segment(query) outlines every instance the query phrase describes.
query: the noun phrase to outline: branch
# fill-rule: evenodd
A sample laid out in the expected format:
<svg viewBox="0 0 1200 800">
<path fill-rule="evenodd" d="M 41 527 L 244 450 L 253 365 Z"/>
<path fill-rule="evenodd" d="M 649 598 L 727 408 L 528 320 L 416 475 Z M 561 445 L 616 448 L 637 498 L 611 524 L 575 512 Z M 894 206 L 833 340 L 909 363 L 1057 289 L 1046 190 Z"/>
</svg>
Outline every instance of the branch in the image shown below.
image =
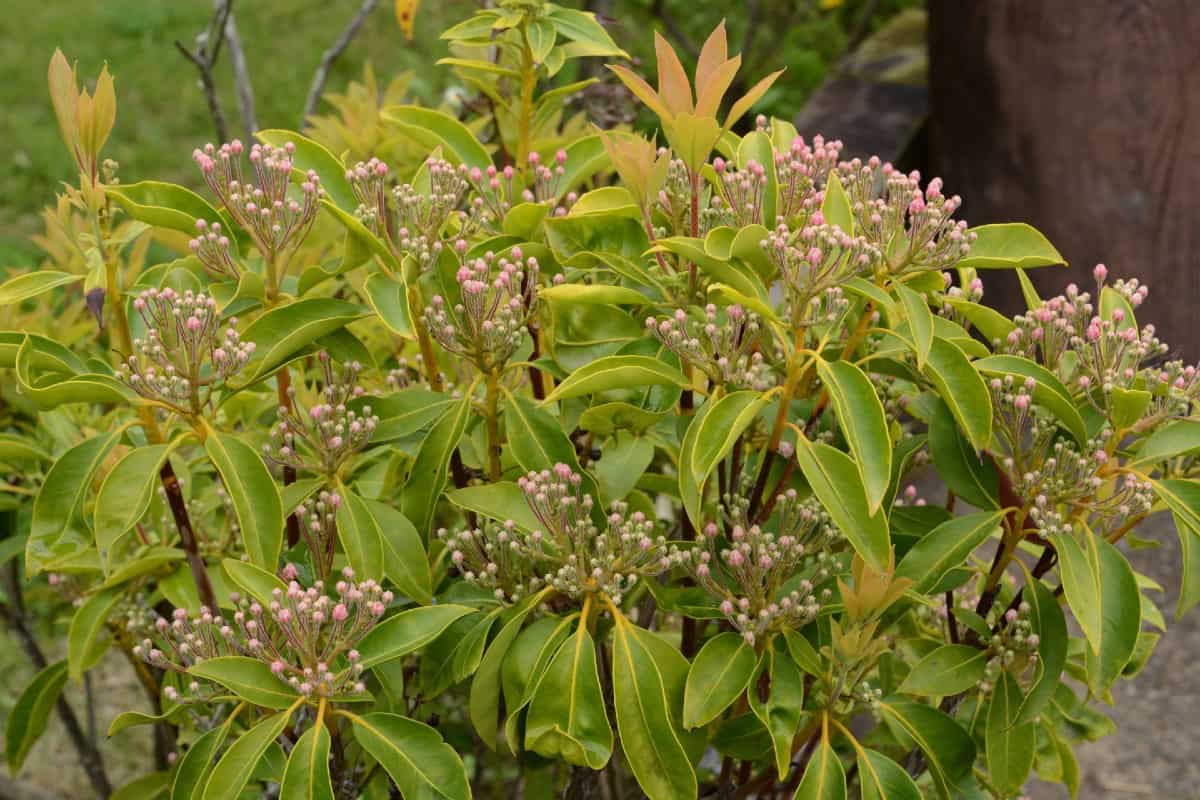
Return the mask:
<svg viewBox="0 0 1200 800">
<path fill-rule="evenodd" d="M 232 13 L 233 0 L 217 0 L 214 15 L 207 30 L 197 36 L 197 45 L 195 50 L 190 50 L 176 39 L 175 45 L 182 55 L 195 65 L 200 75 L 200 80 L 218 140 L 225 141 L 228 137 L 227 123 L 214 80 L 213 71 L 229 26 L 230 17 Z"/>
<path fill-rule="evenodd" d="M 239 109 L 245 134 L 248 139 L 253 137 L 259 129 L 256 113 L 255 96 L 248 67 L 234 16 L 230 12 L 225 29 L 225 37 L 228 41 L 230 56 L 237 92 Z"/>
<path fill-rule="evenodd" d="M 315 112 L 328 77 L 329 70 L 337 59 L 342 55 L 359 31 L 366 19 L 378 4 L 378 0 L 363 0 L 362 4 L 354 16 L 342 31 L 331 47 L 324 52 L 313 77 L 304 107 L 302 124 Z"/>
</svg>

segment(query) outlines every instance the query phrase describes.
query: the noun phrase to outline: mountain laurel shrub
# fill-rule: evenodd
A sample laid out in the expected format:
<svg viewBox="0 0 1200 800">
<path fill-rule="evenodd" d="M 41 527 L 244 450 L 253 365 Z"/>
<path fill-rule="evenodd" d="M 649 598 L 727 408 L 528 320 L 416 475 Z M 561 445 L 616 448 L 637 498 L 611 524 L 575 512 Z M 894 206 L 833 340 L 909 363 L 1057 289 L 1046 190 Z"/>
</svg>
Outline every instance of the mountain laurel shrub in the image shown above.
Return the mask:
<svg viewBox="0 0 1200 800">
<path fill-rule="evenodd" d="M 107 71 L 88 93 L 60 53 L 50 63 L 51 98 L 80 178 L 46 214 L 48 265 L 0 285 L 7 562 L 66 624 L 65 657 L 37 673 L 8 717 L 7 764 L 18 772 L 58 700 L 114 650 L 154 705 L 103 720 L 110 735 L 149 725 L 162 745 L 125 797 L 238 798 L 701 797 L 895 800 L 1018 796 L 1031 774 L 1079 789 L 1075 743 L 1112 732 L 1096 705 L 1147 662 L 1164 626 L 1153 581 L 1134 572 L 1120 548 L 1154 512 L 1173 514 L 1185 566 L 1177 615 L 1200 601 L 1200 381 L 1135 317 L 1147 289 L 1096 266 L 1093 284 L 1040 299 L 1024 270 L 1064 264 L 1054 246 L 1024 223 L 968 227 L 940 182 L 872 160 L 843 160 L 839 141 L 799 135 L 788 121 L 748 116 L 778 72 L 727 98 L 739 66 L 720 26 L 705 43 L 692 76 L 660 37 L 656 86 L 639 76 L 592 15 L 547 3 L 511 0 L 450 28 L 448 65 L 480 100 L 464 120 L 438 109 L 392 104 L 371 115 L 372 139 L 421 156 L 405 164 L 350 160 L 303 133 L 274 130 L 192 153 L 204 192 L 153 181 L 123 182 L 101 154 L 117 107 Z M 662 138 L 591 127 L 568 102 L 596 78 L 576 79 L 579 57 L 598 58 L 658 120 Z M 1017 271 L 1029 310 L 1011 319 L 984 303 L 987 271 Z"/>
</svg>

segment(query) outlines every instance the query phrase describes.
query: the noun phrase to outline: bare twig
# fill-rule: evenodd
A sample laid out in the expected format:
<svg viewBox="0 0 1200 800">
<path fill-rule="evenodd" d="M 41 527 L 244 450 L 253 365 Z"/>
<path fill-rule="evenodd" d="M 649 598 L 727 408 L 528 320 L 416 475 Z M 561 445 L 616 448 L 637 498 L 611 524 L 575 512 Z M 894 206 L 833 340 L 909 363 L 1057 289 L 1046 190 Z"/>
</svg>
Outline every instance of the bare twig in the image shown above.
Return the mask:
<svg viewBox="0 0 1200 800">
<path fill-rule="evenodd" d="M 378 4 L 378 0 L 363 0 L 363 3 L 335 41 L 323 54 L 313 77 L 304 107 L 302 124 L 315 112 L 328 77 L 330 69 L 336 60 L 341 56 L 358 33 L 366 19 Z"/>
<path fill-rule="evenodd" d="M 175 47 L 196 67 L 200 74 L 200 83 L 205 96 L 218 140 L 225 141 L 228 137 L 228 126 L 216 87 L 213 71 L 226 35 L 233 6 L 233 0 L 217 0 L 214 15 L 206 31 L 197 36 L 196 50 L 190 50 L 177 39 Z"/>
<path fill-rule="evenodd" d="M 238 105 L 244 131 L 247 138 L 252 138 L 259 129 L 256 113 L 255 97 L 250 75 L 235 18 L 231 11 L 226 22 L 225 37 L 227 39 L 238 98 Z M 218 4 L 223 0 L 217 0 Z"/>
</svg>

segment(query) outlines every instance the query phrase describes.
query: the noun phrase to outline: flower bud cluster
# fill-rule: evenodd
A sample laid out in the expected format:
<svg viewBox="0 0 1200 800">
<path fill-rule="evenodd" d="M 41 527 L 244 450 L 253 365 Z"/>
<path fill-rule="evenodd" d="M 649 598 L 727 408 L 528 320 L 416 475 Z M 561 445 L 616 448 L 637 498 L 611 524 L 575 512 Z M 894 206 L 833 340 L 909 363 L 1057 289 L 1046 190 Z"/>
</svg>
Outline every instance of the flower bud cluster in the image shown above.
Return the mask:
<svg viewBox="0 0 1200 800">
<path fill-rule="evenodd" d="M 369 405 L 362 406 L 361 414 L 348 407 L 348 402 L 365 394 L 358 382 L 361 366 L 358 361 L 346 363 L 339 374 L 335 372 L 330 355 L 324 350 L 317 355 L 324 374 L 324 384 L 319 401 L 305 410 L 297 400 L 295 387 L 288 387 L 289 405 L 281 405 L 278 410 L 278 423 L 271 429 L 272 443 L 264 446 L 265 455 L 280 464 L 333 477 L 347 459 L 364 448 L 379 421 Z"/>
<path fill-rule="evenodd" d="M 793 310 L 806 309 L 813 298 L 855 276 L 871 272 L 882 258 L 880 249 L 862 236 L 852 236 L 836 225 L 826 223 L 820 211 L 813 213 L 810 223 L 799 229 L 793 229 L 783 223 L 778 226 L 760 243 L 767 257 L 778 269 L 789 295 L 788 299 Z"/>
<path fill-rule="evenodd" d="M 663 238 L 675 235 L 692 235 L 691 215 L 692 184 L 687 165 L 680 159 L 671 159 L 668 165 L 666 180 L 657 197 L 658 211 L 669 220 L 667 226 L 654 228 L 654 238 Z M 704 235 L 713 227 L 727 223 L 724 213 L 719 212 L 714 215 L 706 213 L 700 217 L 700 236 Z M 666 148 L 660 148 L 658 153 L 660 157 L 667 152 Z"/>
<path fill-rule="evenodd" d="M 802 136 L 795 137 L 787 151 L 776 151 L 774 155 L 779 195 L 777 217 L 790 224 L 802 226 L 821 206 L 825 193 L 816 188 L 824 185 L 829 174 L 837 164 L 844 144 L 839 140 L 826 140 L 818 134 L 809 145 Z"/>
<path fill-rule="evenodd" d="M 466 178 L 475 193 L 472 203 L 472 212 L 485 228 L 496 228 L 511 208 L 519 203 L 550 203 L 558 199 L 568 157 L 566 150 L 557 150 L 552 165 L 544 164 L 539 153 L 534 152 L 529 154 L 527 161 L 527 171 L 523 174 L 511 165 L 500 168 L 489 165 L 486 169 L 472 168 L 465 173 Z M 559 216 L 565 213 L 565 206 L 554 209 L 554 215 Z"/>
<path fill-rule="evenodd" d="M 336 492 L 321 490 L 316 496 L 307 498 L 292 512 L 295 516 L 301 533 L 312 556 L 319 575 L 323 578 L 331 575 L 337 540 L 336 514 L 342 503 L 342 497 Z"/>
<path fill-rule="evenodd" d="M 490 251 L 482 257 L 465 261 L 456 274 L 456 281 L 462 300 L 451 307 L 441 295 L 435 295 L 423 312 L 423 322 L 433 338 L 448 351 L 468 359 L 485 371 L 503 363 L 518 349 L 526 334 L 526 326 L 535 309 L 539 268 L 535 257 L 523 258 L 520 248 L 513 247 L 510 257 L 496 257 Z M 460 241 L 455 249 L 465 252 L 465 242 Z"/>
<path fill-rule="evenodd" d="M 1031 672 L 1028 676 L 1032 679 L 1038 658 L 1039 635 L 1033 632 L 1030 620 L 1031 608 L 1029 603 L 1023 602 L 1016 608 L 1010 608 L 1004 612 L 998 629 L 993 626 L 994 633 L 982 642 L 988 655 L 984 678 L 978 686 L 983 694 L 990 694 L 1003 672 L 1007 672 L 1019 680 L 1027 669 Z"/>
<path fill-rule="evenodd" d="M 768 179 L 764 165 L 753 159 L 748 160 L 743 169 L 737 169 L 718 156 L 712 163 L 718 178 L 717 187 L 719 194 L 712 198 L 711 207 L 719 213 L 723 210 L 727 211 L 730 218 L 728 222 L 738 228 L 753 224 L 763 224 L 765 192 L 768 186 Z"/>
<path fill-rule="evenodd" d="M 195 223 L 197 235 L 189 241 L 189 248 L 204 267 L 217 276 L 227 277 L 237 279 L 240 274 L 240 269 L 233 255 L 233 249 L 231 240 L 218 221 L 210 223 L 198 218 Z"/>
<path fill-rule="evenodd" d="M 297 569 L 289 564 L 281 573 L 288 582 L 286 590 L 273 589 L 273 599 L 266 605 L 233 595 L 236 609 L 229 620 L 205 607 L 192 619 L 184 609 L 176 609 L 172 619 L 157 618 L 153 633 L 134 648 L 133 653 L 157 668 L 184 673 L 192 666 L 212 658 L 234 655 L 254 658 L 270 666 L 271 672 L 305 697 L 337 698 L 365 693 L 361 677 L 364 669 L 356 646 L 383 616 L 393 596 L 373 580 L 355 581 L 353 571 L 346 568 L 334 587 L 335 595 L 329 595 L 322 580 L 305 589 L 297 582 Z M 192 688 L 197 694 L 201 688 L 197 682 Z"/>
<path fill-rule="evenodd" d="M 422 184 L 401 183 L 389 190 L 389 167 L 377 158 L 358 163 L 345 173 L 358 202 L 356 215 L 370 231 L 393 244 L 400 252 L 413 256 L 423 266 L 429 263 L 442 249 L 441 233 L 447 222 L 461 207 L 469 188 L 466 165 L 453 166 L 445 160 L 431 157 L 424 162 Z"/>
<path fill-rule="evenodd" d="M 581 475 L 560 462 L 551 470 L 529 473 L 517 482 L 540 527 L 530 531 L 519 530 L 513 522 L 452 534 L 442 528 L 437 535 L 451 550 L 451 560 L 462 572 L 465 579 L 493 591 L 498 599 L 511 603 L 532 592 L 548 586 L 575 600 L 600 591 L 616 603 L 641 579 L 654 576 L 687 559 L 687 555 L 669 546 L 664 536 L 655 534 L 655 521 L 638 512 L 629 513 L 626 503 L 614 503 L 602 527 L 593 520 L 593 497 L 583 491 Z"/>
<path fill-rule="evenodd" d="M 660 319 L 649 317 L 645 320 L 646 329 L 682 360 L 705 373 L 714 384 L 737 388 L 751 388 L 758 391 L 765 391 L 775 384 L 775 376 L 759 351 L 762 329 L 758 315 L 736 304 L 725 308 L 723 315 L 714 304 L 705 306 L 703 322 L 692 318 L 684 310 L 677 310 L 673 316 Z"/>
<path fill-rule="evenodd" d="M 234 220 L 250 234 L 266 258 L 272 258 L 287 247 L 297 245 L 307 236 L 316 218 L 320 200 L 324 195 L 319 176 L 310 169 L 299 184 L 299 197 L 289 197 L 288 193 L 294 162 L 295 145 L 290 141 L 279 147 L 257 143 L 251 146 L 248 156 L 253 172 L 248 178 L 242 166 L 243 143 L 236 139 L 217 148 L 210 143 L 193 151 L 193 157 L 211 190 Z"/>
<path fill-rule="evenodd" d="M 720 601 L 719 608 L 730 624 L 751 644 L 768 631 L 801 627 L 816 617 L 821 608 L 813 586 L 828 577 L 823 551 L 813 551 L 800 537 L 790 534 L 778 535 L 765 531 L 757 525 L 746 527 L 736 522 L 722 538 L 718 524 L 709 522 L 704 528 L 701 544 L 692 551 L 688 567 L 698 584 Z"/>
<path fill-rule="evenodd" d="M 923 192 L 920 186 L 920 173 L 915 171 L 906 174 L 872 156 L 866 163 L 857 158 L 839 165 L 839 170 L 851 203 L 857 230 L 882 252 L 893 254 L 897 242 L 906 243 L 896 258 L 889 258 L 888 270 L 894 273 L 923 270 L 943 270 L 951 268 L 968 252 L 976 236 L 968 231 L 966 222 L 952 219 L 962 203 L 960 196 L 945 197 L 940 178 L 931 178 Z"/>
<path fill-rule="evenodd" d="M 254 354 L 254 342 L 242 342 L 235 328 L 237 318 L 230 318 L 223 332 L 216 301 L 208 295 L 188 290 L 181 294 L 170 288 L 152 289 L 141 292 L 132 304 L 145 323 L 146 329 L 144 336 L 133 341 L 134 350 L 118 368 L 118 376 L 141 395 L 169 403 L 188 402 L 191 411 L 197 411 L 201 403 L 199 392 L 202 382 L 227 379 L 238 372 Z"/>
</svg>

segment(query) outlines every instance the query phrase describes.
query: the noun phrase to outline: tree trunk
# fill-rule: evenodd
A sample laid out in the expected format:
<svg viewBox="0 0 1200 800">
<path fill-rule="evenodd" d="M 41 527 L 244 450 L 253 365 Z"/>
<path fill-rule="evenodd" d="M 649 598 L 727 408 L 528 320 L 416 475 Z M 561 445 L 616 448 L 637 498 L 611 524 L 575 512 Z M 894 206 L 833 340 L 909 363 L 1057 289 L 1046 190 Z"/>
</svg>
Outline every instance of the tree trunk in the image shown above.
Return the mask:
<svg viewBox="0 0 1200 800">
<path fill-rule="evenodd" d="M 1190 0 L 929 0 L 931 87 L 931 174 L 943 175 L 948 189 L 965 197 L 962 214 L 972 225 L 1002 221 L 1026 221 L 1043 231 L 1071 263 L 1070 269 L 1040 269 L 1030 273 L 1043 296 L 1059 292 L 1071 280 L 1090 290 L 1092 265 L 1106 262 L 1112 277 L 1138 277 L 1150 285 L 1150 296 L 1138 322 L 1154 322 L 1161 338 L 1187 359 L 1200 356 L 1200 134 L 1200 15 Z M 991 300 L 1009 311 L 1024 310 L 1014 276 L 998 275 L 986 281 Z"/>
</svg>

